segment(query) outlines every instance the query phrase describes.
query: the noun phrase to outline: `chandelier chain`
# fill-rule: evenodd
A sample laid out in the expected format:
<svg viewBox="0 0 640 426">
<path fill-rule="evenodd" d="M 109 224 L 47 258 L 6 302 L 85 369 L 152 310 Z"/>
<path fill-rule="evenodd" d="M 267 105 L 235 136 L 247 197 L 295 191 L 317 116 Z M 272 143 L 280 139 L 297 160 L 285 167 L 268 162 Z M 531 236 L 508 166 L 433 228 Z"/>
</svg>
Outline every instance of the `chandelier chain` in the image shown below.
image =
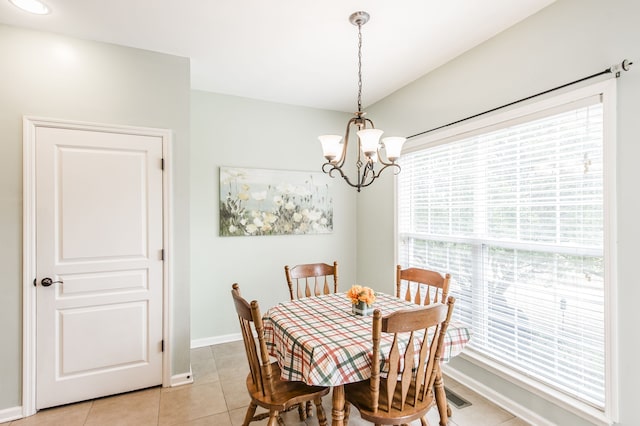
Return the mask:
<svg viewBox="0 0 640 426">
<path fill-rule="evenodd" d="M 361 99 L 362 93 L 362 34 L 361 29 L 362 25 L 358 22 L 358 112 L 362 112 L 362 103 Z"/>
</svg>

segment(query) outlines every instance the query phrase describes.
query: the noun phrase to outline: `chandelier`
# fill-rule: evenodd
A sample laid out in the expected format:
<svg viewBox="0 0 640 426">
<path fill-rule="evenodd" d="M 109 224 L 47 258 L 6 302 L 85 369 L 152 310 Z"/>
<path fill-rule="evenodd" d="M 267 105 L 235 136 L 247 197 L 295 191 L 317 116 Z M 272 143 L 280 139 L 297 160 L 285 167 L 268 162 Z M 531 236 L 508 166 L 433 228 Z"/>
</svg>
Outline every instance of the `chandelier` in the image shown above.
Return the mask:
<svg viewBox="0 0 640 426">
<path fill-rule="evenodd" d="M 324 156 L 327 161 L 322 167 L 323 172 L 334 178 L 335 171 L 351 186 L 356 188 L 359 193 L 363 187 L 371 185 L 380 175 L 382 171 L 390 167 L 396 169 L 395 174 L 399 173 L 400 167 L 396 162 L 400 155 L 402 147 L 407 138 L 402 137 L 386 137 L 379 141 L 383 131 L 375 128 L 372 120 L 364 117 L 366 113 L 362 111 L 361 97 L 362 91 L 362 26 L 368 22 L 370 17 L 368 13 L 363 11 L 358 11 L 350 15 L 349 21 L 358 27 L 358 82 L 357 111 L 347 124 L 344 137 L 339 135 L 325 135 L 319 136 Z M 358 145 L 356 165 L 356 176 L 352 182 L 343 169 L 345 164 L 350 134 L 355 130 Z M 381 148 L 385 149 L 386 161 L 381 154 Z"/>
</svg>

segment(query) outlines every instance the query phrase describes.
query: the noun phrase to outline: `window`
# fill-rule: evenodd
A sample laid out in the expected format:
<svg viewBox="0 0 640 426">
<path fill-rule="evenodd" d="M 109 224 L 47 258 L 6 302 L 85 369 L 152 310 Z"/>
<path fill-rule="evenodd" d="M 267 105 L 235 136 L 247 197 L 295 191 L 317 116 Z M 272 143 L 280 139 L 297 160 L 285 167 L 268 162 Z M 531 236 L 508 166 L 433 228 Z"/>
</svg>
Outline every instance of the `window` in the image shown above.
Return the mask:
<svg viewBox="0 0 640 426">
<path fill-rule="evenodd" d="M 534 381 L 551 394 L 560 393 L 576 404 L 603 412 L 607 411 L 608 374 L 611 356 L 608 350 L 607 288 L 612 285 L 608 277 L 607 222 L 605 153 L 609 149 L 605 140 L 603 96 L 599 94 L 569 101 L 560 99 L 542 106 L 528 107 L 526 116 L 511 112 L 509 121 L 499 116 L 490 127 L 468 125 L 461 136 L 452 133 L 445 139 L 436 138 L 414 145 L 401 158 L 402 171 L 397 180 L 398 262 L 405 267 L 420 267 L 452 273 L 451 294 L 456 297 L 455 318 L 472 326 L 473 336 L 468 348 L 471 352 L 500 365 L 500 369 Z"/>
</svg>

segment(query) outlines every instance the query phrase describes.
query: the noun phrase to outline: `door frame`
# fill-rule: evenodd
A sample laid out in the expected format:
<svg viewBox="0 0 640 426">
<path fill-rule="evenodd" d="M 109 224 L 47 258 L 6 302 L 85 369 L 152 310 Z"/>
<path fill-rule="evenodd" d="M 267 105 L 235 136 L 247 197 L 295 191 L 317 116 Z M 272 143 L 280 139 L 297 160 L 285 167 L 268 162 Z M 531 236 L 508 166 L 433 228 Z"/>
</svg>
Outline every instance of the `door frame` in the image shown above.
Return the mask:
<svg viewBox="0 0 640 426">
<path fill-rule="evenodd" d="M 74 130 L 97 131 L 124 134 L 132 134 L 157 137 L 161 137 L 164 163 L 162 188 L 163 206 L 163 241 L 164 257 L 163 268 L 162 335 L 164 346 L 162 365 L 162 387 L 171 386 L 171 298 L 173 285 L 172 268 L 172 173 L 171 161 L 172 143 L 172 132 L 167 129 L 150 128 L 85 122 L 30 116 L 23 116 L 23 304 L 23 340 L 22 415 L 26 417 L 36 413 L 36 367 L 37 363 L 36 326 L 36 288 L 33 283 L 36 276 L 36 166 L 35 162 L 36 152 L 36 128 L 41 127 L 49 127 Z"/>
</svg>

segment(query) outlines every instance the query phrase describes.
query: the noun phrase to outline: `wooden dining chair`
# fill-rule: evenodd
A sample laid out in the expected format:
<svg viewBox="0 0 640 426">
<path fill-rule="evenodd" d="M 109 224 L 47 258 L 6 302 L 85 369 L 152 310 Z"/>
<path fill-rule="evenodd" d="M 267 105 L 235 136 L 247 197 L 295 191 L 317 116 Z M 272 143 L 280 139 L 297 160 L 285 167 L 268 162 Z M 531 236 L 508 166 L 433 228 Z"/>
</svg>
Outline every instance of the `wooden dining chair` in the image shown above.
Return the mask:
<svg viewBox="0 0 640 426">
<path fill-rule="evenodd" d="M 247 426 L 250 422 L 264 419 L 268 416 L 268 426 L 273 426 L 284 423 L 279 415 L 283 412 L 312 400 L 315 404 L 319 426 L 326 426 L 327 422 L 321 398 L 329 392 L 329 387 L 309 386 L 302 382 L 287 381 L 280 379 L 280 368 L 276 362 L 271 364 L 265 342 L 263 324 L 258 302 L 254 300 L 250 304 L 241 296 L 238 283 L 234 283 L 231 291 L 241 328 L 245 349 L 250 370 L 246 380 L 246 384 L 251 400 L 242 425 Z M 255 414 L 257 406 L 265 408 L 269 412 L 256 416 Z M 254 337 L 254 332 L 257 337 L 257 343 Z"/>
<path fill-rule="evenodd" d="M 435 302 L 444 303 L 448 295 L 451 275 L 448 273 L 444 276 L 437 272 L 425 269 L 413 268 L 402 269 L 401 265 L 397 265 L 396 282 L 396 297 L 402 298 L 408 301 L 412 301 L 416 304 L 421 305 L 428 305 Z M 406 289 L 401 297 L 403 282 L 406 286 Z M 415 287 L 415 294 L 412 296 L 412 287 Z"/>
<path fill-rule="evenodd" d="M 401 265 L 397 265 L 396 282 L 396 297 L 401 297 L 401 293 L 403 293 L 402 298 L 419 305 L 428 305 L 435 302 L 444 303 L 448 295 L 451 275 L 448 273 L 443 276 L 438 272 L 430 270 L 418 268 L 412 268 L 402 269 Z M 447 415 L 451 417 L 451 408 L 447 402 Z M 415 294 L 412 296 L 412 286 L 415 287 Z M 406 290 L 402 292 L 403 282 L 406 286 Z"/>
<path fill-rule="evenodd" d="M 383 317 L 379 309 L 374 310 L 372 325 L 372 336 L 373 350 L 371 376 L 369 380 L 345 385 L 345 416 L 347 421 L 350 404 L 357 408 L 362 418 L 377 425 L 388 424 L 394 425 L 407 424 L 419 418 L 422 425 L 427 426 L 426 414 L 435 405 L 434 383 L 439 372 L 439 362 L 441 358 L 445 336 L 455 301 L 454 297 L 449 297 L 446 304 L 433 304 L 429 306 L 398 311 Z M 393 342 L 383 362 L 381 354 L 381 338 L 383 334 L 393 334 Z M 385 377 L 381 376 L 381 371 L 387 372 Z"/>
<path fill-rule="evenodd" d="M 325 263 L 300 264 L 292 267 L 284 266 L 286 280 L 289 290 L 291 300 L 314 296 L 322 294 L 336 293 L 338 285 L 338 263 L 334 261 L 333 266 Z M 307 402 L 306 407 L 299 407 L 299 413 L 301 420 L 305 419 L 312 411 L 311 403 Z"/>
<path fill-rule="evenodd" d="M 287 264 L 284 268 L 291 300 L 299 299 L 304 297 L 317 296 L 321 294 L 325 294 L 336 293 L 338 288 L 338 264 L 334 260 L 333 266 L 325 263 L 302 264 L 290 267 Z"/>
</svg>

